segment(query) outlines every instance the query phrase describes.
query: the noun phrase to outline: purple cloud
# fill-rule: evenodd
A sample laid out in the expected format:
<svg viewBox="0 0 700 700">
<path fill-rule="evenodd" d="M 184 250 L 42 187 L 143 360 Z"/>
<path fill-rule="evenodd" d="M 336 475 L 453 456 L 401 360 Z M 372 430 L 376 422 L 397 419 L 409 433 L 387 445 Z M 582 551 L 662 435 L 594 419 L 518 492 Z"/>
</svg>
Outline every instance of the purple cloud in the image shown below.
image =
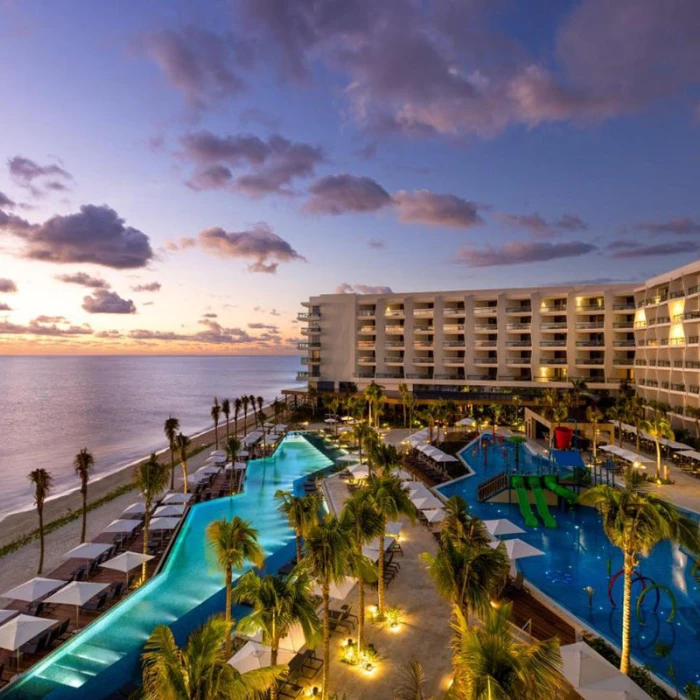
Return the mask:
<svg viewBox="0 0 700 700">
<path fill-rule="evenodd" d="M 204 130 L 184 136 L 181 140 L 183 158 L 197 165 L 188 183 L 191 188 L 199 190 L 228 188 L 254 198 L 272 194 L 292 194 L 291 184 L 295 179 L 313 176 L 316 165 L 325 160 L 322 149 L 306 143 L 293 142 L 275 133 L 265 141 L 254 135 L 235 135 L 220 137 Z M 233 170 L 246 168 L 246 172 L 234 175 Z"/>
<path fill-rule="evenodd" d="M 41 165 L 30 159 L 22 156 L 16 156 L 8 160 L 8 167 L 10 175 L 16 184 L 30 191 L 32 195 L 37 196 L 42 195 L 42 187 L 48 190 L 59 191 L 68 190 L 66 182 L 73 180 L 72 175 L 63 168 L 55 164 Z M 48 182 L 45 178 L 51 178 Z"/>
<path fill-rule="evenodd" d="M 377 239 L 371 239 L 367 241 L 368 248 L 369 247 L 375 249 L 381 249 L 385 248 L 385 244 L 384 241 Z"/>
<path fill-rule="evenodd" d="M 111 286 L 104 279 L 91 276 L 89 274 L 82 272 L 78 272 L 73 274 L 56 275 L 56 279 L 65 283 L 74 284 L 96 289 L 107 289 Z"/>
<path fill-rule="evenodd" d="M 700 235 L 700 221 L 685 217 L 683 218 L 677 218 L 666 221 L 656 222 L 644 222 L 638 225 L 638 229 L 649 233 L 656 234 L 693 235 Z"/>
<path fill-rule="evenodd" d="M 11 311 L 12 309 L 9 305 L 3 302 L 0 302 L 0 312 L 7 311 Z"/>
<path fill-rule="evenodd" d="M 213 321 L 200 321 L 208 330 L 192 333 L 180 333 L 168 331 L 156 331 L 140 329 L 129 332 L 129 338 L 136 340 L 154 340 L 168 342 L 188 342 L 219 345 L 232 345 L 245 344 L 256 340 L 245 331 L 239 328 L 226 328 Z"/>
<path fill-rule="evenodd" d="M 248 328 L 252 330 L 265 330 L 270 331 L 277 334 L 279 330 L 278 326 L 274 325 L 266 324 L 258 322 L 253 323 L 248 323 Z"/>
<path fill-rule="evenodd" d="M 550 221 L 546 220 L 537 213 L 527 215 L 501 214 L 497 216 L 508 225 L 513 228 L 525 230 L 528 234 L 536 238 L 549 238 L 561 233 L 568 233 L 584 231 L 588 229 L 587 224 L 578 216 L 571 214 L 566 214 L 558 219 Z"/>
<path fill-rule="evenodd" d="M 559 243 L 536 241 L 509 241 L 499 248 L 490 247 L 482 250 L 466 247 L 460 250 L 458 254 L 458 260 L 474 267 L 501 266 L 546 261 L 562 258 L 577 257 L 587 254 L 598 249 L 594 245 L 578 241 Z"/>
<path fill-rule="evenodd" d="M 399 220 L 403 223 L 412 223 L 442 226 L 457 228 L 468 228 L 484 222 L 478 213 L 476 204 L 452 194 L 436 194 L 423 189 L 413 192 L 400 191 L 393 196 L 398 210 Z"/>
<path fill-rule="evenodd" d="M 139 292 L 157 292 L 161 290 L 162 284 L 156 281 L 149 283 L 136 285 L 132 287 L 132 291 Z"/>
<path fill-rule="evenodd" d="M 246 90 L 246 82 L 240 74 L 241 69 L 250 68 L 255 60 L 251 45 L 229 34 L 218 34 L 206 30 L 189 27 L 178 31 L 164 30 L 143 36 L 139 46 L 159 67 L 171 85 L 182 92 L 188 105 L 197 109 L 202 109 L 230 97 L 234 97 Z"/>
<path fill-rule="evenodd" d="M 306 261 L 289 243 L 274 233 L 267 224 L 261 222 L 252 226 L 250 230 L 238 232 L 227 232 L 220 228 L 213 228 L 205 230 L 199 233 L 198 242 L 202 249 L 220 257 L 250 259 L 254 261 L 247 266 L 250 272 L 276 273 L 279 264 L 296 260 Z"/>
<path fill-rule="evenodd" d="M 12 293 L 17 292 L 17 287 L 15 282 L 9 279 L 4 278 L 0 278 L 0 293 Z"/>
<path fill-rule="evenodd" d="M 617 259 L 623 259 L 644 257 L 673 255 L 687 253 L 694 253 L 700 250 L 700 243 L 693 241 L 678 241 L 646 245 L 637 241 L 621 240 L 617 240 L 608 245 L 608 250 L 614 251 L 611 257 Z"/>
<path fill-rule="evenodd" d="M 132 300 L 126 300 L 119 296 L 116 292 L 98 289 L 94 291 L 92 295 L 84 296 L 82 308 L 87 312 L 93 314 L 131 314 L 136 313 L 136 308 Z"/>
<path fill-rule="evenodd" d="M 64 336 L 72 336 L 91 335 L 93 332 L 89 325 L 79 326 L 75 326 L 69 325 L 67 321 L 61 317 L 56 318 L 61 320 L 54 323 L 44 321 L 53 317 L 40 316 L 30 321 L 28 325 L 13 324 L 7 321 L 0 323 L 0 335 L 26 335 L 59 337 Z"/>
<path fill-rule="evenodd" d="M 11 209 L 16 206 L 15 202 L 2 192 L 0 192 L 0 208 Z"/>
<path fill-rule="evenodd" d="M 392 200 L 388 192 L 374 180 L 368 177 L 356 176 L 345 173 L 340 175 L 328 176 L 319 179 L 309 187 L 311 197 L 304 206 L 304 210 L 311 213 L 338 215 L 345 213 L 358 213 L 375 211 L 391 204 Z"/>
<path fill-rule="evenodd" d="M 67 215 L 57 215 L 40 224 L 30 224 L 25 220 L 0 212 L 0 231 L 5 230 L 23 239 L 25 246 L 22 257 L 56 263 L 90 263 L 120 269 L 143 267 L 152 259 L 153 255 L 148 236 L 137 229 L 125 225 L 124 219 L 119 217 L 116 211 L 107 206 L 83 205 L 78 213 Z"/>
<path fill-rule="evenodd" d="M 337 286 L 334 293 L 339 294 L 353 293 L 360 294 L 388 294 L 392 293 L 392 289 L 389 286 L 343 283 Z"/>
</svg>

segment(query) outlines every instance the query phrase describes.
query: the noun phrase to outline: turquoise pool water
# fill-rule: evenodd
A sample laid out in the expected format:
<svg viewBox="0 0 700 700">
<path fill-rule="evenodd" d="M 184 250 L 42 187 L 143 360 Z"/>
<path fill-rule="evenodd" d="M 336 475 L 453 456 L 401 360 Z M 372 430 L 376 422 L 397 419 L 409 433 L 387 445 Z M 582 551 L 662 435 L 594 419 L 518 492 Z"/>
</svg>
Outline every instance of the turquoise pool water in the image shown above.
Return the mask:
<svg viewBox="0 0 700 700">
<path fill-rule="evenodd" d="M 154 627 L 160 624 L 170 625 L 179 643 L 210 615 L 224 609 L 223 577 L 205 545 L 205 529 L 214 520 L 237 515 L 252 522 L 267 555 L 266 569 L 273 571 L 294 555 L 293 532 L 278 512 L 273 494 L 278 489 L 293 489 L 297 481 L 312 473 L 328 468 L 333 463 L 301 435 L 286 438 L 271 457 L 250 462 L 244 494 L 199 504 L 191 509 L 165 565 L 157 576 L 35 666 L 21 679 L 0 693 L 3 699 L 60 698 L 107 698 L 129 681 L 140 679 L 140 656 L 144 643 Z"/>
<path fill-rule="evenodd" d="M 622 580 L 618 579 L 611 590 L 615 608 L 607 598 L 610 578 L 622 567 L 621 553 L 609 543 L 602 529 L 600 518 L 593 509 L 583 507 L 567 510 L 564 506 L 549 508 L 559 524 L 557 529 L 526 528 L 517 504 L 478 503 L 477 487 L 484 479 L 503 470 L 508 463 L 513 467 L 513 445 L 494 445 L 489 448 L 485 467 L 482 451 L 473 444 L 462 450 L 461 456 L 474 471 L 475 475 L 442 485 L 439 490 L 447 497 L 458 494 L 468 501 L 474 514 L 483 519 L 508 518 L 527 530 L 519 537 L 545 552 L 544 556 L 518 560 L 518 566 L 529 582 L 610 641 L 620 645 Z M 640 565 L 642 574 L 672 589 L 678 608 L 675 618 L 670 622 L 671 605 L 666 591 L 660 593 L 658 609 L 654 611 L 657 596 L 653 591 L 645 596 L 641 610 L 644 625 L 633 614 L 632 631 L 632 652 L 637 662 L 648 665 L 672 685 L 676 682 L 681 689 L 688 682 L 700 682 L 700 672 L 697 658 L 700 647 L 700 590 L 691 572 L 693 559 L 676 546 L 661 542 Z M 539 459 L 521 447 L 520 471 L 536 472 Z M 592 604 L 589 608 L 587 593 L 583 589 L 588 586 L 595 588 Z M 641 591 L 641 582 L 632 586 L 635 603 Z"/>
</svg>

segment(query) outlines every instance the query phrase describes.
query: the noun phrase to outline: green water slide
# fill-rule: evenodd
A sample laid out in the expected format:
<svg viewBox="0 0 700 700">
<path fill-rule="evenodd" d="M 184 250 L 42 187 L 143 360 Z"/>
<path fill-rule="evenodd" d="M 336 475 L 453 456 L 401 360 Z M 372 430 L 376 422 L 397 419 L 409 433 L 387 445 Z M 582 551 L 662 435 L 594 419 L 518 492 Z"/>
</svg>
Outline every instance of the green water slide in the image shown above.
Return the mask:
<svg viewBox="0 0 700 700">
<path fill-rule="evenodd" d="M 533 494 L 538 513 L 546 528 L 555 528 L 558 526 L 556 521 L 550 512 L 545 499 L 545 495 L 541 487 L 540 478 L 536 476 L 530 476 L 528 479 L 528 484 Z"/>
<path fill-rule="evenodd" d="M 545 487 L 557 495 L 565 499 L 568 503 L 572 504 L 576 502 L 578 498 L 576 493 L 560 485 L 557 481 L 555 475 L 544 475 L 544 483 Z"/>
<path fill-rule="evenodd" d="M 515 489 L 520 509 L 525 521 L 526 526 L 531 527 L 537 527 L 539 524 L 534 514 L 528 497 L 528 493 L 525 487 L 525 482 L 523 476 L 517 475 L 512 477 L 511 482 L 511 486 Z"/>
</svg>

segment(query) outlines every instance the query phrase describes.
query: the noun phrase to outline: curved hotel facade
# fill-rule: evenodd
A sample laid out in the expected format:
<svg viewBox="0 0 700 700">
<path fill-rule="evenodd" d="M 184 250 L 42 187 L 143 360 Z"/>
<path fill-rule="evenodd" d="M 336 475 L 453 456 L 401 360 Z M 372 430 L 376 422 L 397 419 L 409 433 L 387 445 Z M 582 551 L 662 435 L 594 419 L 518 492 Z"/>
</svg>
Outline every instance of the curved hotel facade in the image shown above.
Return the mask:
<svg viewBox="0 0 700 700">
<path fill-rule="evenodd" d="M 590 389 L 617 389 L 624 379 L 635 385 L 644 398 L 670 404 L 675 421 L 696 422 L 686 414 L 687 407 L 700 407 L 700 361 L 698 339 L 700 332 L 700 261 L 653 278 L 642 284 L 579 285 L 527 288 L 401 293 L 372 295 L 332 294 L 311 297 L 299 319 L 307 324 L 301 331 L 305 338 L 299 343 L 304 369 L 298 376 L 319 391 L 335 391 L 352 382 L 361 389 L 375 379 L 391 392 L 404 382 L 418 396 L 454 396 L 468 387 L 471 391 L 535 393 L 546 387 L 568 388 L 574 378 L 584 379 Z"/>
</svg>

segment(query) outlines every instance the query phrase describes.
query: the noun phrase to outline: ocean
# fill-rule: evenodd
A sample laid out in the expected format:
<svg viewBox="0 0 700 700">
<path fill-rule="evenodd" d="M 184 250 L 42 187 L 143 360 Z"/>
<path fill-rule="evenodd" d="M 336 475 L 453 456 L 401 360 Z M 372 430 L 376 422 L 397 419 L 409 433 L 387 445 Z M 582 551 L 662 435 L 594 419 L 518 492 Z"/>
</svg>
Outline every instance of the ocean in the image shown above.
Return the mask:
<svg viewBox="0 0 700 700">
<path fill-rule="evenodd" d="M 161 356 L 157 357 L 93 356 L 68 357 L 58 356 L 14 356 L 0 358 L 0 519 L 8 513 L 31 506 L 33 497 L 27 474 L 38 466 L 48 469 L 54 477 L 52 495 L 76 489 L 77 485 L 73 464 L 74 455 L 84 446 L 95 456 L 95 477 L 114 470 L 165 446 L 162 423 L 171 414 L 179 418 L 183 432 L 190 435 L 211 427 L 210 409 L 214 397 L 233 399 L 244 394 L 264 397 L 266 404 L 279 395 L 282 389 L 301 386 L 296 380 L 299 358 L 291 356 L 202 357 Z"/>
</svg>

